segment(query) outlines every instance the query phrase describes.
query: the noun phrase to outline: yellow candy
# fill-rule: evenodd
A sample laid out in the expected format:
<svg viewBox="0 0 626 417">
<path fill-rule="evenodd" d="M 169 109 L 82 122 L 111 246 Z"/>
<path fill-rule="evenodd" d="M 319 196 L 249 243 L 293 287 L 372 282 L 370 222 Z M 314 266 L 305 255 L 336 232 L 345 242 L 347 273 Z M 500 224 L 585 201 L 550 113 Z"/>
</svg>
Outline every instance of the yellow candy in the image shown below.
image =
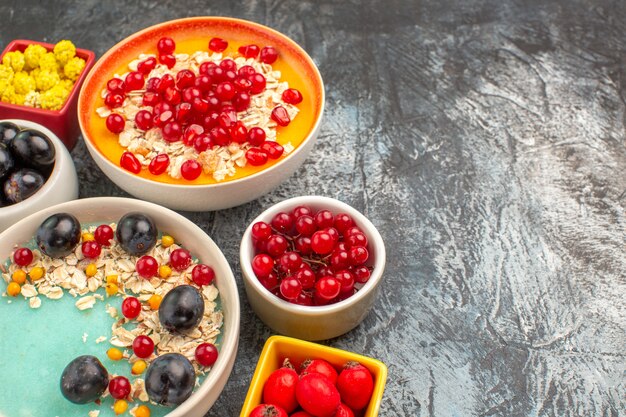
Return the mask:
<svg viewBox="0 0 626 417">
<path fill-rule="evenodd" d="M 57 72 L 53 70 L 46 69 L 42 69 L 35 74 L 36 88 L 41 91 L 46 91 L 50 89 L 58 84 L 60 80 L 60 78 Z"/>
<path fill-rule="evenodd" d="M 167 235 L 163 235 L 161 241 L 162 246 L 164 247 L 168 247 L 174 244 L 174 238 L 171 236 Z"/>
<path fill-rule="evenodd" d="M 7 289 L 7 294 L 10 296 L 15 297 L 20 294 L 21 290 L 21 288 L 19 284 L 15 282 L 12 282 L 8 284 Z"/>
<path fill-rule="evenodd" d="M 19 72 L 23 70 L 25 63 L 24 55 L 19 51 L 12 51 L 14 52 L 9 52 L 4 55 L 2 61 L 3 64 L 12 68 L 14 72 Z"/>
<path fill-rule="evenodd" d="M 96 275 L 97 273 L 97 266 L 93 263 L 89 263 L 91 264 L 88 264 L 85 270 L 85 275 L 86 273 L 87 277 L 92 277 Z"/>
<path fill-rule="evenodd" d="M 25 69 L 30 70 L 34 69 L 39 67 L 39 63 L 41 56 L 46 55 L 47 51 L 43 46 L 36 44 L 31 44 L 26 48 L 24 52 L 25 64 Z"/>
<path fill-rule="evenodd" d="M 53 51 L 54 51 L 54 55 L 57 61 L 62 65 L 67 64 L 75 55 L 76 49 L 72 42 L 68 40 L 62 40 L 55 45 Z"/>
<path fill-rule="evenodd" d="M 58 73 L 60 67 L 54 54 L 49 52 L 40 57 L 39 66 L 42 71 L 50 71 Z"/>
<path fill-rule="evenodd" d="M 143 405 L 140 405 L 135 411 L 135 417 L 150 417 L 151 413 L 149 408 L 147 406 Z"/>
<path fill-rule="evenodd" d="M 85 67 L 85 61 L 78 57 L 72 57 L 69 61 L 64 67 L 64 76 L 71 80 L 75 81 L 79 76 Z"/>
<path fill-rule="evenodd" d="M 149 306 L 152 310 L 158 310 L 160 306 L 163 297 L 157 294 L 153 294 L 147 301 Z"/>
<path fill-rule="evenodd" d="M 21 94 L 26 94 L 35 89 L 36 87 L 36 83 L 33 77 L 31 77 L 27 72 L 21 71 L 14 75 L 13 83 L 16 93 Z"/>
<path fill-rule="evenodd" d="M 32 107 L 41 107 L 40 102 L 41 104 L 40 97 L 40 93 L 39 93 L 35 91 L 30 91 L 25 95 L 24 104 L 24 105 Z"/>
<path fill-rule="evenodd" d="M 116 400 L 114 404 L 113 409 L 116 415 L 122 414 L 127 411 L 128 405 L 127 401 L 122 399 L 118 399 L 120 400 Z"/>
<path fill-rule="evenodd" d="M 27 275 L 25 271 L 21 269 L 18 269 L 13 272 L 12 276 L 12 280 L 20 285 L 25 283 L 26 281 L 26 277 Z"/>
<path fill-rule="evenodd" d="M 30 270 L 29 275 L 32 281 L 36 281 L 40 279 L 45 275 L 45 271 L 43 267 L 37 266 L 35 267 L 34 267 Z"/>
<path fill-rule="evenodd" d="M 41 95 L 41 108 L 45 109 L 54 110 L 60 110 L 65 103 L 69 95 L 70 91 L 61 84 L 57 84 L 49 90 L 45 92 Z"/>
<path fill-rule="evenodd" d="M 139 360 L 133 364 L 131 369 L 131 373 L 134 375 L 139 375 L 143 373 L 147 367 L 147 366 L 146 362 L 142 360 Z"/>
<path fill-rule="evenodd" d="M 105 290 L 108 296 L 111 296 L 116 295 L 119 289 L 118 285 L 114 283 L 107 283 L 105 287 Z"/>
<path fill-rule="evenodd" d="M 12 104 L 22 105 L 25 101 L 25 95 L 16 93 L 13 85 L 8 85 L 4 90 L 0 99 L 0 101 L 6 102 Z"/>
<path fill-rule="evenodd" d="M 169 277 L 170 276 L 172 272 L 171 268 L 167 265 L 161 265 L 159 268 L 159 276 L 164 279 Z"/>
<path fill-rule="evenodd" d="M 107 355 L 110 359 L 114 361 L 118 361 L 122 359 L 123 358 L 123 354 L 122 351 L 116 348 L 113 347 L 107 350 Z"/>
<path fill-rule="evenodd" d="M 95 239 L 94 235 L 92 233 L 86 232 L 84 233 L 83 233 L 81 237 L 83 242 L 92 241 L 96 240 Z"/>
</svg>

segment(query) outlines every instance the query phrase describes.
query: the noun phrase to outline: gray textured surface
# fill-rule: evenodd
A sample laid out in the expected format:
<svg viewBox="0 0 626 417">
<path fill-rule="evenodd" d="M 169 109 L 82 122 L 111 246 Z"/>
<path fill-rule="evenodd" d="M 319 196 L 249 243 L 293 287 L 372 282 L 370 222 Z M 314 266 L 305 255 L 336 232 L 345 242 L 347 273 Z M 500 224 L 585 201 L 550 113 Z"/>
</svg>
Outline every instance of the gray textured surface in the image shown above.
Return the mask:
<svg viewBox="0 0 626 417">
<path fill-rule="evenodd" d="M 622 2 L 388 1 L 371 2 L 258 1 L 68 2 L 1 1 L 0 45 L 18 37 L 55 42 L 65 37 L 100 55 L 128 34 L 160 21 L 192 15 L 226 15 L 253 20 L 273 27 L 299 42 L 319 65 L 326 84 L 328 102 L 319 142 L 303 167 L 276 191 L 245 206 L 213 213 L 183 213 L 198 224 L 222 247 L 241 285 L 238 261 L 238 244 L 245 225 L 265 207 L 293 195 L 316 194 L 338 197 L 364 212 L 381 231 L 388 247 L 388 266 L 377 306 L 358 329 L 327 344 L 377 357 L 388 364 L 390 373 L 380 416 L 626 416 L 626 307 L 626 218 L 626 130 L 626 5 Z M 209 416 L 237 416 L 264 340 L 272 333 L 251 312 L 242 289 L 241 343 L 232 377 Z M 103 177 L 81 144 L 72 152 L 81 179 L 80 197 L 125 194 Z"/>
</svg>

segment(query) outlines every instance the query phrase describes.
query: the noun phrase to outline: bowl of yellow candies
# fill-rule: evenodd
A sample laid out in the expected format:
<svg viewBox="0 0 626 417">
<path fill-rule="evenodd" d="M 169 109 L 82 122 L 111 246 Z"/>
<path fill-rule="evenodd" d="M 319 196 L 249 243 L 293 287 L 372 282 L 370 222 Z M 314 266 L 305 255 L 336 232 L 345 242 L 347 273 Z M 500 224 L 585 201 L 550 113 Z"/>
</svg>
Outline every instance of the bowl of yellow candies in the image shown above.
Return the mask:
<svg viewBox="0 0 626 417">
<path fill-rule="evenodd" d="M 14 40 L 8 44 L 0 56 L 0 112 L 3 117 L 28 120 L 41 124 L 53 131 L 70 150 L 75 146 L 80 131 L 76 114 L 78 93 L 85 77 L 95 60 L 95 55 L 92 51 L 76 48 L 70 40 L 62 40 L 55 44 L 51 44 L 28 40 Z"/>
</svg>

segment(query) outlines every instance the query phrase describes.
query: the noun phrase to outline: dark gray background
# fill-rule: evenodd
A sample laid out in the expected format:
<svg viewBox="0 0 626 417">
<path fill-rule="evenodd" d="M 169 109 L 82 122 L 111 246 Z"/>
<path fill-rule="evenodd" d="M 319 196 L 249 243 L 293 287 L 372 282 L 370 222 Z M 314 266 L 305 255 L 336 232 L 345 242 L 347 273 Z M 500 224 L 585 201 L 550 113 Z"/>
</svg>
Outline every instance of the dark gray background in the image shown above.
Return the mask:
<svg viewBox="0 0 626 417">
<path fill-rule="evenodd" d="M 67 38 L 100 56 L 121 39 L 151 24 L 185 16 L 221 15 L 245 18 L 273 27 L 298 41 L 318 64 L 326 85 L 327 105 L 319 140 L 303 167 L 274 192 L 241 207 L 210 213 L 182 213 L 200 225 L 221 246 L 241 286 L 237 249 L 244 228 L 263 208 L 288 197 L 312 193 L 336 197 L 363 211 L 382 232 L 388 248 L 387 270 L 375 309 L 357 329 L 327 344 L 379 358 L 390 367 L 381 416 L 625 416 L 626 276 L 626 177 L 625 120 L 626 86 L 626 7 L 624 2 L 544 1 L 306 1 L 140 1 L 0 1 L 2 47 L 15 37 L 53 42 Z M 238 416 L 262 344 L 273 333 L 255 317 L 241 288 L 242 312 L 240 349 L 232 376 L 209 416 Z M 125 194 L 102 175 L 80 143 L 72 154 L 79 172 L 81 197 Z"/>
</svg>

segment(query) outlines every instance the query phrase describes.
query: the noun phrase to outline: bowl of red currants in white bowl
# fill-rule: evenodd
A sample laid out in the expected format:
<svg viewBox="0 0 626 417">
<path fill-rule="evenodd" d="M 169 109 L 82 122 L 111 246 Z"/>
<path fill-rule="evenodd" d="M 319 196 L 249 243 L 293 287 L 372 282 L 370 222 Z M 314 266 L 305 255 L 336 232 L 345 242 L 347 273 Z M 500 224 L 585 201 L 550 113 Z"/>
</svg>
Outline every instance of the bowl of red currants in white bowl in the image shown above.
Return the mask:
<svg viewBox="0 0 626 417">
<path fill-rule="evenodd" d="M 373 224 L 360 212 L 347 204 L 332 198 L 317 196 L 301 196 L 282 201 L 263 212 L 251 223 L 244 233 L 240 249 L 240 261 L 247 297 L 254 311 L 265 324 L 281 334 L 306 340 L 322 340 L 336 337 L 349 331 L 361 323 L 373 305 L 385 266 L 385 247 L 381 236 Z"/>
</svg>

